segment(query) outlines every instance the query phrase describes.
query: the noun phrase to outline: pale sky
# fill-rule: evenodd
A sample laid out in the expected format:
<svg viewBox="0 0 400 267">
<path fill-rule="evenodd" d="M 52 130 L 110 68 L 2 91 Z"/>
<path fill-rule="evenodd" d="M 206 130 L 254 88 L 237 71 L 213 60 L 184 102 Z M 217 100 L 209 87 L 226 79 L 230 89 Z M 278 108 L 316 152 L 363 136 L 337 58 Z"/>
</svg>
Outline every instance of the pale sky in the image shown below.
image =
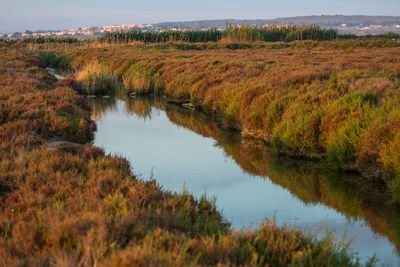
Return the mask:
<svg viewBox="0 0 400 267">
<path fill-rule="evenodd" d="M 360 15 L 383 15 L 400 16 L 400 0 L 262 0 L 203 0 L 199 1 L 181 0 L 144 0 L 140 1 L 130 0 L 11 0 L 0 0 L 0 32 L 9 32 L 31 30 L 50 30 L 67 29 L 88 26 L 153 23 L 171 21 L 186 21 L 204 19 L 269 19 L 281 17 L 325 14 Z"/>
</svg>

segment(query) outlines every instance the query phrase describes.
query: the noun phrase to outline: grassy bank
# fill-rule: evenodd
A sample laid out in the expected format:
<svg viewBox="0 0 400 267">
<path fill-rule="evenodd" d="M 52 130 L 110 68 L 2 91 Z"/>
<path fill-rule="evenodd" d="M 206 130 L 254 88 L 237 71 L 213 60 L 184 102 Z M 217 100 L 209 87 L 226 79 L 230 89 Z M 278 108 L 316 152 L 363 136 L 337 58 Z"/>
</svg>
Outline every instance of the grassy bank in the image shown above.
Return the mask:
<svg viewBox="0 0 400 267">
<path fill-rule="evenodd" d="M 277 156 L 266 149 L 261 142 L 241 138 L 238 134 L 223 129 L 213 120 L 202 113 L 192 112 L 176 105 L 155 105 L 165 110 L 170 121 L 208 138 L 213 138 L 218 146 L 246 172 L 252 175 L 266 177 L 271 181 L 290 191 L 296 197 L 309 204 L 323 203 L 350 218 L 363 218 L 373 231 L 385 236 L 400 250 L 400 230 L 398 226 L 400 222 L 400 210 L 390 204 L 391 195 L 383 184 L 375 183 L 365 183 L 361 177 L 356 175 L 337 171 L 328 170 L 314 162 Z M 126 111 L 139 105 L 130 103 L 125 106 Z M 139 102 L 140 100 L 133 100 L 129 102 Z"/>
<path fill-rule="evenodd" d="M 133 265 L 174 266 L 199 265 L 265 265 L 350 266 L 357 265 L 354 256 L 348 253 L 345 247 L 337 247 L 328 235 L 322 242 L 291 227 L 278 227 L 272 222 L 263 223 L 258 230 L 250 232 L 233 232 L 217 210 L 213 202 L 204 197 L 198 200 L 186 192 L 179 194 L 163 191 L 154 180 L 146 182 L 136 179 L 127 161 L 121 158 L 104 154 L 102 150 L 86 143 L 92 139 L 94 129 L 86 99 L 48 74 L 37 56 L 28 56 L 7 47 L 0 47 L 0 105 L 1 109 L 0 130 L 0 266 L 86 266 L 99 265 L 122 266 Z M 57 147 L 48 147 L 45 142 L 54 136 L 76 143 Z"/>
<path fill-rule="evenodd" d="M 227 127 L 242 129 L 242 136 L 263 139 L 280 152 L 298 156 L 321 159 L 331 167 L 360 172 L 365 177 L 383 180 L 392 191 L 394 202 L 400 202 L 400 163 L 399 159 L 400 143 L 400 97 L 399 93 L 400 81 L 400 46 L 392 41 L 374 41 L 313 42 L 269 43 L 238 44 L 234 49 L 234 44 L 184 44 L 116 46 L 70 50 L 67 54 L 73 68 L 79 68 L 93 61 L 101 61 L 112 69 L 122 81 L 129 80 L 136 91 L 154 92 L 149 84 L 156 81 L 170 101 L 181 102 L 190 102 L 199 109 L 221 116 Z"/>
<path fill-rule="evenodd" d="M 215 145 L 221 148 L 227 157 L 232 158 L 243 171 L 260 179 L 260 176 L 290 191 L 293 196 L 310 205 L 323 204 L 334 209 L 348 218 L 364 220 L 371 228 L 373 232 L 388 238 L 398 251 L 400 250 L 400 230 L 398 226 L 400 222 L 400 210 L 391 203 L 391 194 L 384 184 L 375 182 L 368 183 L 359 175 L 338 170 L 334 171 L 326 168 L 317 162 L 307 160 L 293 159 L 276 155 L 260 141 L 241 138 L 239 132 L 223 128 L 213 117 L 201 112 L 193 111 L 178 105 L 168 104 L 160 97 L 153 97 L 132 98 L 126 97 L 123 109 L 125 113 L 144 119 L 151 119 L 152 109 L 164 110 L 169 120 L 173 123 L 190 130 L 199 135 L 215 140 Z M 96 120 L 102 120 L 104 114 L 116 110 L 117 103 L 115 99 L 106 99 L 98 98 L 90 101 Z M 349 232 L 348 236 L 352 237 L 353 233 Z"/>
<path fill-rule="evenodd" d="M 190 130 L 199 135 L 215 140 L 214 145 L 222 149 L 227 157 L 233 159 L 242 170 L 258 179 L 262 177 L 288 190 L 291 194 L 309 205 L 317 205 L 322 203 L 342 214 L 351 220 L 364 220 L 373 232 L 388 238 L 398 251 L 400 250 L 400 210 L 390 203 L 391 195 L 383 183 L 366 183 L 364 179 L 358 175 L 341 171 L 328 170 L 322 165 L 312 161 L 302 160 L 279 156 L 267 149 L 260 141 L 241 138 L 239 132 L 222 128 L 213 117 L 201 112 L 193 111 L 178 105 L 168 104 L 160 97 L 140 97 L 134 98 L 126 97 L 124 103 L 124 113 L 146 120 L 151 120 L 155 109 L 165 111 L 168 118 L 172 123 Z M 102 120 L 104 114 L 117 111 L 117 103 L 116 99 L 95 98 L 90 101 L 96 120 Z M 352 237 L 354 233 L 349 231 L 348 237 Z"/>
</svg>

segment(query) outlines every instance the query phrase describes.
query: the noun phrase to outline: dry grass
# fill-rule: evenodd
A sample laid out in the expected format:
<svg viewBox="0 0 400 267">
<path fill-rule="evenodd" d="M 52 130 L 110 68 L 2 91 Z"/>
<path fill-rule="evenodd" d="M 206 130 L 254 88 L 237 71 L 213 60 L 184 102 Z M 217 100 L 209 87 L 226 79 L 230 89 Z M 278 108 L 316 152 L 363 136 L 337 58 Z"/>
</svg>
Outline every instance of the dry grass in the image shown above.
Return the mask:
<svg viewBox="0 0 400 267">
<path fill-rule="evenodd" d="M 83 97 L 78 95 L 71 89 L 57 83 L 56 79 L 45 71 L 41 66 L 38 57 L 26 56 L 11 49 L 0 49 L 0 55 L 1 59 L 0 64 L 0 137 L 1 143 L 0 148 L 8 150 L 12 147 L 19 146 L 26 146 L 43 143 L 46 138 L 57 136 L 73 142 L 85 143 L 93 138 L 94 123 L 90 119 L 89 107 L 86 101 Z"/>
<path fill-rule="evenodd" d="M 382 178 L 393 191 L 394 202 L 399 200 L 399 172 L 398 161 L 389 159 L 388 155 L 394 150 L 396 137 L 400 129 L 399 113 L 400 99 L 399 91 L 400 83 L 400 59 L 399 46 L 385 41 L 346 41 L 342 42 L 295 42 L 288 44 L 274 43 L 252 44 L 245 49 L 245 43 L 237 50 L 219 47 L 177 44 L 142 46 L 120 46 L 97 49 L 83 49 L 72 50 L 66 54 L 73 60 L 71 67 L 78 67 L 92 61 L 102 60 L 123 79 L 133 67 L 137 73 L 146 73 L 147 82 L 155 79 L 163 85 L 165 94 L 169 100 L 179 102 L 190 101 L 207 112 L 221 115 L 228 127 L 241 129 L 244 136 L 263 139 L 281 152 L 308 157 L 322 157 L 332 167 L 358 171 L 365 176 Z M 132 75 L 137 83 L 142 83 L 143 79 Z"/>
<path fill-rule="evenodd" d="M 0 105 L 1 109 L 0 130 L 1 145 L 0 150 L 0 266 L 51 266 L 140 265 L 144 266 L 187 265 L 289 265 L 352 266 L 357 264 L 353 256 L 348 254 L 345 247 L 336 247 L 328 235 L 323 241 L 317 241 L 295 229 L 278 227 L 273 223 L 264 223 L 258 231 L 241 233 L 230 231 L 228 223 L 223 219 L 212 201 L 204 197 L 198 200 L 186 192 L 179 194 L 163 191 L 154 180 L 147 182 L 136 180 L 126 159 L 107 155 L 100 149 L 90 145 L 72 145 L 51 149 L 43 144 L 46 138 L 57 136 L 70 141 L 85 143 L 93 137 L 93 125 L 90 120 L 87 100 L 69 88 L 60 84 L 41 67 L 38 57 L 28 56 L 4 46 L 0 51 Z"/>
<path fill-rule="evenodd" d="M 119 87 L 119 81 L 116 75 L 104 64 L 97 62 L 89 62 L 83 69 L 75 73 L 75 78 L 77 82 L 77 86 L 80 91 L 81 92 L 88 95 L 113 95 Z"/>
<path fill-rule="evenodd" d="M 30 151 L 21 149 L 3 158 L 1 163 L 1 176 L 2 191 L 0 221 L 0 252 L 2 265 L 94 265 L 102 261 L 114 252 L 122 250 L 129 244 L 136 244 L 157 227 L 173 233 L 182 232 L 190 236 L 196 236 L 227 232 L 228 228 L 213 205 L 206 200 L 197 201 L 187 193 L 179 195 L 161 191 L 156 182 L 143 182 L 135 179 L 126 160 L 104 155 L 100 149 L 88 145 L 74 151 L 68 152 L 55 150 L 51 151 L 44 147 Z"/>
</svg>

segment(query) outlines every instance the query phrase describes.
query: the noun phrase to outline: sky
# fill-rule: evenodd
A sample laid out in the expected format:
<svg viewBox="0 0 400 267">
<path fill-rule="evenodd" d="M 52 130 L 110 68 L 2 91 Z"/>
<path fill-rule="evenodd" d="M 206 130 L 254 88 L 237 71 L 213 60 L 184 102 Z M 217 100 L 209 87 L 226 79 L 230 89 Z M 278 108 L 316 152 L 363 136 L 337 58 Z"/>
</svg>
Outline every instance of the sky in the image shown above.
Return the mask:
<svg viewBox="0 0 400 267">
<path fill-rule="evenodd" d="M 400 16 L 400 0 L 262 0 L 200 0 L 195 1 L 187 0 L 143 0 L 139 1 L 131 0 L 7 0 L 0 0 L 0 32 L 6 33 L 29 30 L 53 30 L 77 28 L 84 26 L 93 26 L 127 24 L 150 24 L 169 21 L 185 21 L 205 19 L 269 19 L 283 17 L 311 15 L 329 15 L 333 14 L 350 15 L 383 15 Z"/>
</svg>

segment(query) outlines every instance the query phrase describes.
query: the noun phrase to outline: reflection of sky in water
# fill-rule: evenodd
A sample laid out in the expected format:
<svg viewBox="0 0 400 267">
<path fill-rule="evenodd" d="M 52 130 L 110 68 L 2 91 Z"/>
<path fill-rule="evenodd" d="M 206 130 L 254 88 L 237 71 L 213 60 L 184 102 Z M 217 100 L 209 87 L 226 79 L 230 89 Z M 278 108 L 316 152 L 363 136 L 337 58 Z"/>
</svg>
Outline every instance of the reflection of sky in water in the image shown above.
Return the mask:
<svg viewBox="0 0 400 267">
<path fill-rule="evenodd" d="M 384 237 L 374 234 L 369 227 L 362 220 L 354 222 L 348 222 L 345 217 L 333 209 L 321 204 L 306 204 L 294 196 L 287 190 L 263 178 L 246 174 L 231 158 L 227 158 L 222 149 L 215 146 L 215 141 L 210 138 L 205 138 L 191 131 L 178 126 L 170 122 L 164 111 L 153 109 L 150 118 L 145 119 L 132 115 L 124 114 L 124 105 L 123 101 L 117 101 L 117 108 L 105 113 L 97 123 L 98 130 L 95 139 L 95 144 L 104 148 L 108 152 L 124 156 L 131 161 L 134 171 L 144 179 L 149 179 L 152 169 L 155 178 L 164 189 L 181 192 L 184 185 L 192 193 L 199 197 L 205 192 L 210 196 L 217 196 L 217 206 L 237 230 L 244 227 L 254 226 L 266 217 L 271 218 L 275 216 L 279 225 L 284 222 L 295 223 L 303 229 L 317 229 L 322 224 L 327 221 L 329 229 L 340 240 L 347 225 L 348 239 L 354 237 L 352 247 L 361 257 L 372 256 L 375 252 L 383 262 L 392 264 L 396 266 L 400 264 L 400 260 L 392 244 Z M 319 235 L 324 233 L 324 228 Z"/>
</svg>

